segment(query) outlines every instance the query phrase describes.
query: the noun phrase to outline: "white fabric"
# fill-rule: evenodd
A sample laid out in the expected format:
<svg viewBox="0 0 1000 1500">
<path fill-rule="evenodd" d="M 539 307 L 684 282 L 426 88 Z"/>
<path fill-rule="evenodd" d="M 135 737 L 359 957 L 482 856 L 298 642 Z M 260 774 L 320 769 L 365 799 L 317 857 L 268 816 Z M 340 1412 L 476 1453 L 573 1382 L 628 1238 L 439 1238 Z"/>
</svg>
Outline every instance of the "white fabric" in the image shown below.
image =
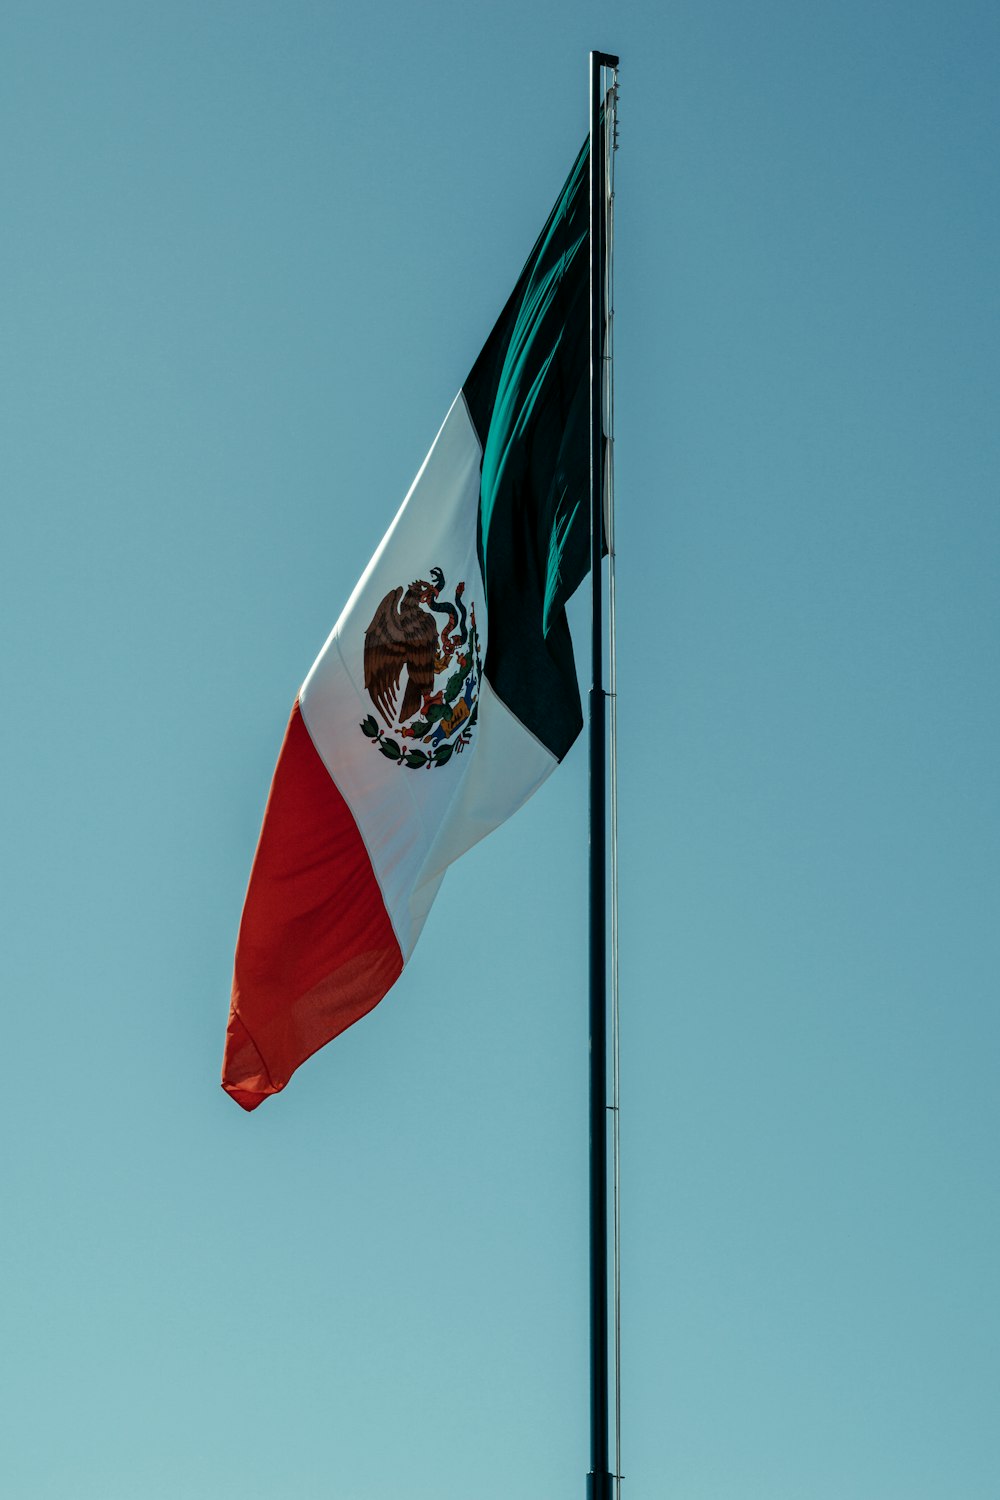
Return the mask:
<svg viewBox="0 0 1000 1500">
<path fill-rule="evenodd" d="M 440 568 L 445 576 L 444 598 L 455 599 L 455 585 L 464 580 L 466 609 L 474 605 L 483 661 L 487 650 L 488 620 L 476 545 L 481 449 L 462 394 L 458 395 L 412 487 L 309 674 L 300 693 L 301 714 L 315 746 L 351 810 L 366 845 L 404 960 L 410 956 L 447 866 L 522 805 L 557 764 L 555 757 L 517 720 L 483 680 L 479 686 L 478 719 L 469 744 L 444 764 L 413 769 L 390 760 L 361 732 L 360 722 L 371 714 L 386 730 L 365 687 L 363 663 L 365 633 L 386 594 Z"/>
</svg>

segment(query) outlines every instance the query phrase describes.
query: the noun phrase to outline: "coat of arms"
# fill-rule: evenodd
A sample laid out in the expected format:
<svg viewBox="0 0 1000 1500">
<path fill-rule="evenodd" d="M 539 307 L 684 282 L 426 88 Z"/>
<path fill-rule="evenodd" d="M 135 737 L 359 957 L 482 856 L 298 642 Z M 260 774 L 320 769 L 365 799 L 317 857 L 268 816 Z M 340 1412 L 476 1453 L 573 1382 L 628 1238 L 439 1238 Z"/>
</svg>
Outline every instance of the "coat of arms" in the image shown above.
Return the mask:
<svg viewBox="0 0 1000 1500">
<path fill-rule="evenodd" d="M 419 579 L 391 590 L 381 601 L 364 636 L 364 685 L 389 734 L 381 728 L 375 715 L 368 715 L 359 727 L 389 760 L 413 769 L 441 766 L 470 742 L 477 715 L 477 702 L 482 665 L 474 604 L 464 604 L 465 581 L 455 585 L 452 602 L 444 598 L 446 582 L 441 568 L 430 569 L 430 581 Z"/>
</svg>

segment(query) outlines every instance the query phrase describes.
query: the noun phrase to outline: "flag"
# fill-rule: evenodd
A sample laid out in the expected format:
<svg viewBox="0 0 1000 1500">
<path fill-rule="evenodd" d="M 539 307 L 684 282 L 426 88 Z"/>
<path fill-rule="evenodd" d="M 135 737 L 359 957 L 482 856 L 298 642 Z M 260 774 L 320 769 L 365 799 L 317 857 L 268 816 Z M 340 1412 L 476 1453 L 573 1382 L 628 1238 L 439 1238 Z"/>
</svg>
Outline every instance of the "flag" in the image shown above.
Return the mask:
<svg viewBox="0 0 1000 1500">
<path fill-rule="evenodd" d="M 282 1088 L 302 1061 L 377 1005 L 398 977 L 414 947 L 448 865 L 522 805 L 564 757 L 583 724 L 565 603 L 589 568 L 589 150 L 585 144 L 498 321 L 445 419 L 414 483 L 301 688 L 280 751 L 252 869 L 239 932 L 222 1085 L 248 1111 Z"/>
</svg>

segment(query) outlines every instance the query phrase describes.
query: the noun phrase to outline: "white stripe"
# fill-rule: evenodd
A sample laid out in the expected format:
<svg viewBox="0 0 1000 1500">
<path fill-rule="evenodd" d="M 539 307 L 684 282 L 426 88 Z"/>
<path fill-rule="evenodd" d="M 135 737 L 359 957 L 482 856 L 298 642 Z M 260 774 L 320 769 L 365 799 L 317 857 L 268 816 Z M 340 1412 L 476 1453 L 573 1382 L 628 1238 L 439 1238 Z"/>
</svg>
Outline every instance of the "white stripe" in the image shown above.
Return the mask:
<svg viewBox="0 0 1000 1500">
<path fill-rule="evenodd" d="M 488 645 L 488 620 L 476 545 L 481 450 L 462 395 L 456 399 L 410 491 L 309 674 L 299 696 L 303 718 L 317 750 L 349 806 L 365 842 L 404 958 L 410 956 L 447 866 L 521 806 L 557 764 L 556 758 L 529 733 L 483 681 L 480 685 L 477 720 L 470 743 L 444 765 L 414 769 L 390 761 L 361 733 L 361 720 L 378 713 L 364 686 L 364 634 L 387 593 L 441 567 L 446 579 L 444 597 L 454 598 L 455 585 L 464 580 L 466 608 L 474 606 L 483 659 Z M 398 731 L 387 731 L 402 744 Z"/>
</svg>

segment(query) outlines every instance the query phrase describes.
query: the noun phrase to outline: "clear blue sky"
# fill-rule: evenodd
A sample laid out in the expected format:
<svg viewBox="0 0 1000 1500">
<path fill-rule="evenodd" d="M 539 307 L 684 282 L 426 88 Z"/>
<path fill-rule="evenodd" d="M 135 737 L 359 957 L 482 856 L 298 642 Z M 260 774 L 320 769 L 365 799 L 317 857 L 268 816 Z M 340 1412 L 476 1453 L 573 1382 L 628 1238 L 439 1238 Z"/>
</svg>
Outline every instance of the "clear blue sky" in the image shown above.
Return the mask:
<svg viewBox="0 0 1000 1500">
<path fill-rule="evenodd" d="M 404 980 L 375 1013 L 305 1067 L 285 1094 L 248 1118 L 218 1088 L 233 941 L 269 778 L 293 695 L 411 480 L 508 292 L 584 135 L 587 49 L 622 54 L 617 307 L 624 958 L 625 1500 L 997 1500 L 998 1190 L 1000 435 L 998 124 L 1000 14 L 980 3 L 590 3 L 63 3 L 9 0 L 0 19 L 2 504 L 0 514 L 3 1139 L 0 1173 L 0 1434 L 5 1492 L 18 1500 L 582 1500 L 586 1459 L 585 757 L 579 748 L 527 809 L 453 870 Z"/>
</svg>

